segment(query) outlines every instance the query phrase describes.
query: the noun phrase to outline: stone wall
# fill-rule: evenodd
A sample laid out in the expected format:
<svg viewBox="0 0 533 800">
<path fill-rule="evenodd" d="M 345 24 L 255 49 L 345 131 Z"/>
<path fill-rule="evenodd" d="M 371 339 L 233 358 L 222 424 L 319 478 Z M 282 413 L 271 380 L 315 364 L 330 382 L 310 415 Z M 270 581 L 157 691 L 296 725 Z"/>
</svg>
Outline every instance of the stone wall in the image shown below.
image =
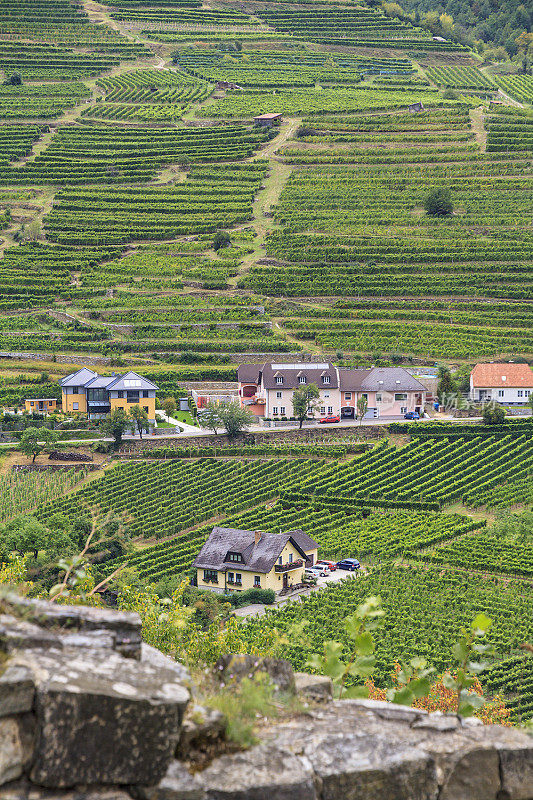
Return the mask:
<svg viewBox="0 0 533 800">
<path fill-rule="evenodd" d="M 259 744 L 238 753 L 224 741 L 224 720 L 219 713 L 194 705 L 189 675 L 181 665 L 141 642 L 141 624 L 136 614 L 31 601 L 9 595 L 1 599 L 0 636 L 0 800 L 278 800 L 533 800 L 533 739 L 518 730 L 496 726 L 484 727 L 479 722 L 372 701 L 332 701 L 329 679 L 293 673 L 288 662 L 233 656 L 219 667 L 247 675 L 249 670 L 266 670 L 281 687 L 300 693 L 301 710 L 277 723 L 264 723 L 258 727 Z"/>
</svg>

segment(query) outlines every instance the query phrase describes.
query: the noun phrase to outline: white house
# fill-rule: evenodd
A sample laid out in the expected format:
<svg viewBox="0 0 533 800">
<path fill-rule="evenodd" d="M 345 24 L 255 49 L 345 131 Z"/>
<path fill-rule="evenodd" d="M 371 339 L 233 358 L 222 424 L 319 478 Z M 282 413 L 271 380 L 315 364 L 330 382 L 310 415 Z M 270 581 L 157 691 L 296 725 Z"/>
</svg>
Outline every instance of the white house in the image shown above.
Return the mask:
<svg viewBox="0 0 533 800">
<path fill-rule="evenodd" d="M 507 404 L 525 404 L 533 390 L 533 372 L 528 364 L 510 363 L 479 363 L 473 369 L 470 376 L 470 399 L 476 401 L 494 401 Z"/>
<path fill-rule="evenodd" d="M 367 417 L 400 417 L 408 411 L 423 411 L 426 397 L 427 389 L 406 370 L 401 368 L 339 369 L 330 362 L 314 363 L 305 362 L 283 363 L 267 362 L 263 364 L 243 364 L 238 368 L 239 396 L 241 404 L 249 408 L 257 417 L 278 418 L 294 416 L 292 401 L 293 392 L 300 386 L 313 383 L 317 385 L 320 395 L 314 416 L 337 415 L 347 419 L 354 418 L 358 400 L 362 397 L 366 398 L 368 408 Z"/>
</svg>

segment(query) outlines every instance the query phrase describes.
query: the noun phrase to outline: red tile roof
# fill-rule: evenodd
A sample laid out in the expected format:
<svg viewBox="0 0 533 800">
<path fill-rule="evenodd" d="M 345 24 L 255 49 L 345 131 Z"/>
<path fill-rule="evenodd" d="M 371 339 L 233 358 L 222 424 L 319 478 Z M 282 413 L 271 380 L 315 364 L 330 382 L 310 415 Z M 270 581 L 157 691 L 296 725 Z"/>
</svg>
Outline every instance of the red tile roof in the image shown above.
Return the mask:
<svg viewBox="0 0 533 800">
<path fill-rule="evenodd" d="M 480 363 L 475 366 L 471 374 L 473 387 L 487 388 L 500 387 L 505 385 L 510 387 L 529 388 L 533 388 L 533 372 L 528 364 L 506 363 Z"/>
</svg>

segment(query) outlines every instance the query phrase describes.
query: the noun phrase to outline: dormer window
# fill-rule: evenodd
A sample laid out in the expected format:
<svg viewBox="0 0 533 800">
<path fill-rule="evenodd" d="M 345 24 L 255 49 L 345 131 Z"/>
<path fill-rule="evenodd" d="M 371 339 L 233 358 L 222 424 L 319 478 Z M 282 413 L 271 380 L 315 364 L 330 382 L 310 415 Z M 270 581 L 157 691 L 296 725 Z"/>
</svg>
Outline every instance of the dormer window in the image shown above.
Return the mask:
<svg viewBox="0 0 533 800">
<path fill-rule="evenodd" d="M 243 563 L 243 557 L 241 553 L 233 551 L 228 551 L 225 561 L 228 562 Z"/>
<path fill-rule="evenodd" d="M 299 376 L 299 384 L 306 384 L 306 377 L 304 376 Z"/>
<path fill-rule="evenodd" d="M 328 375 L 324 375 L 322 378 L 324 384 L 330 384 L 330 376 Z"/>
<path fill-rule="evenodd" d="M 283 384 L 283 376 L 276 376 L 276 384 Z"/>
</svg>

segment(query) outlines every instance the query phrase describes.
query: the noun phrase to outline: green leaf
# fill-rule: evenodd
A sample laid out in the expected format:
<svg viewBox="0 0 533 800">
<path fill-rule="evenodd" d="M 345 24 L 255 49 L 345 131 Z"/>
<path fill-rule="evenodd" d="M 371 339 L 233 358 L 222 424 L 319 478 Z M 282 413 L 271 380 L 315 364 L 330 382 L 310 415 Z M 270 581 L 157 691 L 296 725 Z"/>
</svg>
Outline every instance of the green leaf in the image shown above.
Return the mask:
<svg viewBox="0 0 533 800">
<path fill-rule="evenodd" d="M 454 657 L 461 663 L 465 661 L 468 656 L 469 652 L 468 645 L 464 641 L 460 641 L 452 646 L 451 650 Z"/>
<path fill-rule="evenodd" d="M 430 691 L 431 685 L 429 679 L 426 677 L 422 678 L 416 679 L 410 682 L 409 687 L 413 694 L 415 698 L 419 699 L 420 698 L 427 697 Z"/>
<path fill-rule="evenodd" d="M 482 636 L 486 634 L 492 625 L 492 620 L 487 616 L 483 613 L 479 613 L 474 619 L 471 626 L 472 630 L 476 636 Z"/>
<path fill-rule="evenodd" d="M 450 673 L 444 673 L 442 677 L 442 682 L 445 687 L 452 690 L 457 690 L 458 686 L 457 682 Z"/>
<path fill-rule="evenodd" d="M 419 657 L 415 657 L 410 660 L 410 664 L 412 668 L 416 670 L 420 670 L 426 668 L 428 663 L 426 659 Z"/>
<path fill-rule="evenodd" d="M 346 688 L 342 693 L 342 699 L 366 699 L 369 695 L 369 691 L 367 687 L 362 685 Z"/>
<path fill-rule="evenodd" d="M 415 698 L 413 693 L 408 686 L 394 692 L 391 702 L 402 705 L 411 706 Z"/>
<path fill-rule="evenodd" d="M 360 654 L 364 656 L 372 654 L 374 651 L 375 647 L 373 638 L 371 634 L 367 632 L 357 635 L 354 640 L 354 644 Z"/>
<path fill-rule="evenodd" d="M 490 662 L 486 661 L 468 661 L 468 669 L 476 675 L 481 673 L 487 669 L 490 665 Z"/>
<path fill-rule="evenodd" d="M 350 638 L 355 639 L 359 634 L 362 622 L 355 613 L 354 615 L 347 616 L 344 622 L 344 626 L 347 633 Z"/>
</svg>

